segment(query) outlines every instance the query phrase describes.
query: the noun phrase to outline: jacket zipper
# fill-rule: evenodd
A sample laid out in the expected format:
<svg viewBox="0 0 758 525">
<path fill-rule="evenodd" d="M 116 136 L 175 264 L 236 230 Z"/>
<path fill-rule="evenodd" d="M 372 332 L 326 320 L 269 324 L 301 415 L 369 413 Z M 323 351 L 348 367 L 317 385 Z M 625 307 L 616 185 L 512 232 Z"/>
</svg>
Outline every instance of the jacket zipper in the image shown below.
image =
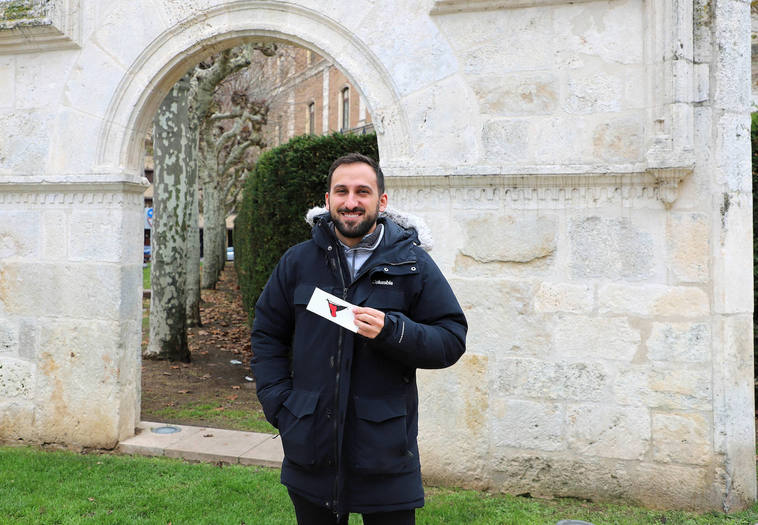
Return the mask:
<svg viewBox="0 0 758 525">
<path fill-rule="evenodd" d="M 333 488 L 333 511 L 337 513 L 338 503 L 339 479 L 341 463 L 341 456 L 338 445 L 339 441 L 339 421 L 341 417 L 339 406 L 340 378 L 342 353 L 343 335 L 344 329 L 340 327 L 338 338 L 338 343 L 336 365 L 336 371 L 334 397 L 335 410 L 334 411 L 335 416 L 333 425 L 335 434 L 334 448 L 336 473 Z M 347 301 L 347 295 L 348 289 L 346 286 L 341 264 L 341 258 L 339 252 L 339 248 L 335 246 L 335 256 L 337 260 L 337 267 L 342 285 L 342 299 Z"/>
<path fill-rule="evenodd" d="M 344 329 L 340 328 L 338 339 L 334 396 L 335 400 L 335 415 L 333 427 L 335 434 L 334 448 L 336 473 L 333 488 L 332 508 L 333 512 L 337 513 L 338 503 L 339 479 L 341 463 L 341 456 L 338 445 L 339 439 L 339 420 L 341 416 L 339 409 L 340 376 L 341 366 L 343 337 Z M 334 255 L 337 260 L 337 270 L 340 276 L 342 287 L 342 299 L 347 301 L 348 287 L 345 283 L 344 274 L 342 269 L 339 245 L 333 247 Z M 373 268 L 384 265 L 391 266 L 399 266 L 414 263 L 416 263 L 415 259 L 410 261 L 396 262 L 372 263 L 371 266 L 360 273 L 352 280 L 350 285 L 356 282 Z"/>
</svg>

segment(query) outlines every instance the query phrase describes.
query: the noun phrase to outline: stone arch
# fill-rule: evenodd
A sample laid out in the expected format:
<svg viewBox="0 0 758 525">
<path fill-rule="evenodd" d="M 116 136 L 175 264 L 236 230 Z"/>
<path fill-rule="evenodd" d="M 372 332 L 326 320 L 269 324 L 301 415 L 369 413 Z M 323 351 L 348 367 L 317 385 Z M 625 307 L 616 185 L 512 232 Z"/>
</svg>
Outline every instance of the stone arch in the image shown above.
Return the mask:
<svg viewBox="0 0 758 525">
<path fill-rule="evenodd" d="M 253 38 L 293 43 L 315 51 L 335 63 L 361 93 L 373 118 L 383 163 L 397 164 L 409 155 L 409 126 L 396 89 L 389 73 L 371 50 L 354 34 L 333 20 L 313 10 L 286 3 L 256 0 L 243 0 L 225 4 L 197 13 L 166 30 L 149 44 L 131 65 L 117 87 L 107 109 L 98 141 L 96 157 L 97 171 L 101 173 L 119 173 L 131 182 L 139 182 L 142 150 L 141 139 L 151 124 L 153 116 L 165 93 L 203 55 L 237 45 L 247 39 Z"/>
<path fill-rule="evenodd" d="M 97 177 L 126 184 L 134 205 L 141 194 L 143 138 L 152 125 L 154 115 L 165 95 L 186 72 L 203 57 L 252 39 L 293 43 L 314 51 L 333 62 L 350 80 L 363 97 L 373 118 L 383 162 L 403 163 L 409 154 L 409 128 L 397 89 L 390 74 L 374 53 L 352 32 L 319 12 L 287 3 L 262 0 L 241 0 L 223 4 L 197 12 L 163 31 L 141 50 L 115 86 L 98 130 L 93 170 Z M 133 434 L 134 425 L 130 414 L 139 414 L 139 371 L 135 367 L 137 393 L 132 383 L 126 384 L 119 395 L 121 405 L 125 407 L 119 418 L 118 440 Z"/>
</svg>

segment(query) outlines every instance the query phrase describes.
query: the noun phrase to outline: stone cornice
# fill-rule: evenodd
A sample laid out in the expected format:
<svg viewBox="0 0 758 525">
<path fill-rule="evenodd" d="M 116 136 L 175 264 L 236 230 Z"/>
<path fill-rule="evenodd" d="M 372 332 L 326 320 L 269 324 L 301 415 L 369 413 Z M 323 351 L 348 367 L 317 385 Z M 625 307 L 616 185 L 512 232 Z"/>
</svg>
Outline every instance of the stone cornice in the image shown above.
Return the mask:
<svg viewBox="0 0 758 525">
<path fill-rule="evenodd" d="M 573 4 L 593 1 L 595 0 L 436 0 L 430 12 L 431 15 L 435 15 L 462 12 L 475 11 L 495 10 L 543 6 L 567 4 Z"/>
<path fill-rule="evenodd" d="M 143 186 L 149 185 L 146 178 L 139 172 L 132 172 L 127 170 L 119 171 L 96 171 L 83 173 L 26 174 L 22 173 L 6 174 L 0 174 L 0 187 L 18 186 L 29 187 L 35 186 L 44 187 L 74 187 L 78 186 L 89 187 L 94 187 L 98 185 L 117 185 L 121 184 Z"/>
<path fill-rule="evenodd" d="M 606 173 L 518 175 L 503 174 L 458 176 L 442 175 L 420 176 L 387 176 L 386 183 L 393 201 L 407 201 L 414 194 L 444 191 L 450 194 L 454 201 L 461 203 L 468 201 L 507 201 L 513 204 L 544 206 L 551 203 L 559 207 L 569 205 L 573 207 L 593 207 L 606 203 L 636 200 L 657 201 L 667 208 L 677 199 L 679 184 L 693 172 L 691 167 L 657 168 L 635 173 Z"/>
<path fill-rule="evenodd" d="M 496 194 L 512 202 L 560 202 L 583 206 L 582 201 L 594 205 L 603 202 L 634 199 L 657 200 L 667 208 L 677 199 L 680 183 L 692 173 L 692 167 L 665 167 L 625 173 L 617 172 L 482 174 L 441 175 L 433 172 L 422 174 L 423 170 L 416 170 L 410 175 L 387 174 L 387 186 L 392 191 L 393 201 L 399 193 L 411 191 L 443 191 L 460 196 L 488 195 L 491 200 Z M 147 183 L 102 176 L 83 175 L 75 179 L 61 180 L 26 179 L 0 182 L 0 203 L 60 204 L 121 202 L 125 199 L 142 199 Z"/>
<path fill-rule="evenodd" d="M 129 182 L 94 182 L 90 183 L 0 183 L 0 205 L 7 204 L 42 205 L 56 205 L 75 206 L 84 205 L 107 206 L 112 205 L 119 206 L 142 203 L 146 185 Z"/>
</svg>

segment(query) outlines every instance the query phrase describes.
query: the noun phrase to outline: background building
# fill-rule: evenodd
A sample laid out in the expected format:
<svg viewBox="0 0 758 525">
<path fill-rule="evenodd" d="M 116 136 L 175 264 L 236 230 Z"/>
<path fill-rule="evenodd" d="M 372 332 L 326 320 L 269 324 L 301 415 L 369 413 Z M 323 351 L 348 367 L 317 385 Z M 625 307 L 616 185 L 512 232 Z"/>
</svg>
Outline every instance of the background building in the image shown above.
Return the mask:
<svg viewBox="0 0 758 525">
<path fill-rule="evenodd" d="M 266 142 L 272 147 L 286 142 L 295 136 L 306 134 L 322 135 L 337 132 L 365 133 L 373 131 L 370 115 L 359 91 L 335 65 L 312 51 L 301 47 L 281 44 L 278 55 L 267 60 L 261 60 L 262 68 L 261 72 L 270 86 L 269 92 L 262 94 L 270 103 L 269 120 L 265 130 Z"/>
</svg>

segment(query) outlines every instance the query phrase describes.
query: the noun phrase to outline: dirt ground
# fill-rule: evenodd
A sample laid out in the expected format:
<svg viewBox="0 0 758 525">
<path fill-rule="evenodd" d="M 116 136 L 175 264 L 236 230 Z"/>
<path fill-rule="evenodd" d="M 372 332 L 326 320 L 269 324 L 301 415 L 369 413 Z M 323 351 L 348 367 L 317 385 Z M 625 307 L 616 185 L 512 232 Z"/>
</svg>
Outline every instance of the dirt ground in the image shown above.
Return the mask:
<svg viewBox="0 0 758 525">
<path fill-rule="evenodd" d="M 249 365 L 251 356 L 250 333 L 242 304 L 233 263 L 227 262 L 226 267 L 215 290 L 202 290 L 201 316 L 202 326 L 190 329 L 188 337 L 191 354 L 191 364 L 161 360 L 142 360 L 142 395 L 141 420 L 207 426 L 218 428 L 246 429 L 227 415 L 235 411 L 252 411 L 262 420 L 261 408 L 255 393 L 255 387 Z M 143 329 L 143 349 L 147 342 L 150 331 Z M 199 406 L 213 404 L 213 409 L 193 410 Z M 145 300 L 145 309 L 149 308 L 149 300 Z"/>
</svg>

